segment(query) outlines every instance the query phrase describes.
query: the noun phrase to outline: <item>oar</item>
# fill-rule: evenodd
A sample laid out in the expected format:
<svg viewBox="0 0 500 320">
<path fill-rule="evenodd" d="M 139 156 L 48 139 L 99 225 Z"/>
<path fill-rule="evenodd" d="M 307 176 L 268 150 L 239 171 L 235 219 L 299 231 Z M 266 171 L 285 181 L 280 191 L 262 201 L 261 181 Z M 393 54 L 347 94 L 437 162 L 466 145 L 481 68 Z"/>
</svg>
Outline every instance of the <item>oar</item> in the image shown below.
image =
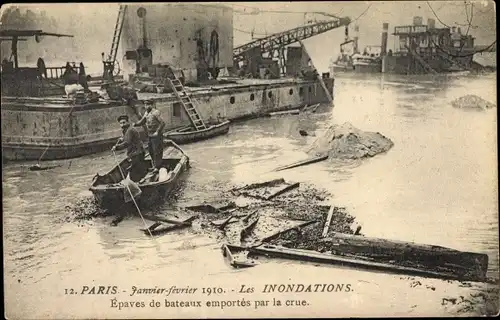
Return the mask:
<svg viewBox="0 0 500 320">
<path fill-rule="evenodd" d="M 135 191 L 140 193 L 142 192 L 137 184 L 130 179 L 128 174 L 127 178 L 125 178 L 125 177 L 121 167 L 114 150 L 112 150 L 112 152 L 114 156 L 115 162 L 118 167 L 122 177 L 126 182 L 125 187 L 130 195 L 132 201 L 133 201 L 136 208 L 146 228 L 148 228 L 140 209 L 136 201 L 135 202 L 135 197 L 139 194 L 134 195 L 130 187 L 135 188 Z M 148 229 L 147 229 L 151 237 L 153 236 L 150 230 Z"/>
</svg>

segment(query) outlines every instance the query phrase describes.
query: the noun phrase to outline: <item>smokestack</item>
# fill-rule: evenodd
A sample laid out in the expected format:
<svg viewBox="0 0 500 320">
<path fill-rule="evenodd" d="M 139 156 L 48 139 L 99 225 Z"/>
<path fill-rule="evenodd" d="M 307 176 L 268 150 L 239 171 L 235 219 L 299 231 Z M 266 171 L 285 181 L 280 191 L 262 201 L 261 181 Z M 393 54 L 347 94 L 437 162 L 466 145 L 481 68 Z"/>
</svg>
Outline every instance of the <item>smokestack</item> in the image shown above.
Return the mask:
<svg viewBox="0 0 500 320">
<path fill-rule="evenodd" d="M 388 23 L 383 23 L 382 33 L 381 38 L 381 56 L 385 56 L 387 52 L 387 48 L 388 32 Z"/>
<path fill-rule="evenodd" d="M 428 24 L 428 29 L 435 29 L 435 20 L 430 18 L 428 20 L 427 26 Z"/>
<path fill-rule="evenodd" d="M 461 34 L 461 29 L 459 26 L 457 29 L 457 33 L 460 34 Z"/>
<path fill-rule="evenodd" d="M 355 24 L 354 29 L 353 45 L 353 49 L 354 53 L 359 53 L 358 48 L 359 30 L 359 26 Z"/>
</svg>

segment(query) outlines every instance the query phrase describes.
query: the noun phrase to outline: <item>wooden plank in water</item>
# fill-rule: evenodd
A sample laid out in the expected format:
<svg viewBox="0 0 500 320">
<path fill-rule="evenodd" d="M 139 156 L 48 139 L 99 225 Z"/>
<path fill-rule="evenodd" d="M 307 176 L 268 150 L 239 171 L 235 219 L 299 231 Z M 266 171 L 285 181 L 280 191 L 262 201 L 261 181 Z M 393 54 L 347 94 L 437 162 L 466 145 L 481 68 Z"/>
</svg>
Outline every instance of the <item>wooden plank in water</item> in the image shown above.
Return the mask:
<svg viewBox="0 0 500 320">
<path fill-rule="evenodd" d="M 191 225 L 193 220 L 194 220 L 199 216 L 195 215 L 190 217 L 184 220 L 179 220 L 162 216 L 158 216 L 152 215 L 143 214 L 143 218 L 153 221 L 159 221 L 168 223 L 176 225 L 190 226 Z"/>
<path fill-rule="evenodd" d="M 223 256 L 228 258 L 230 265 L 234 267 L 235 268 L 240 268 L 253 267 L 256 265 L 255 261 L 247 259 L 243 260 L 236 259 L 231 251 L 228 246 L 228 245 L 224 244 L 222 247 Z M 242 250 L 238 250 L 240 251 L 244 251 L 244 249 Z"/>
<path fill-rule="evenodd" d="M 182 229 L 190 226 L 186 224 L 184 225 L 176 225 L 164 226 L 158 227 L 152 230 L 148 231 L 146 229 L 142 230 L 148 235 L 151 233 L 151 235 L 158 235 L 166 233 L 172 231 Z"/>
<path fill-rule="evenodd" d="M 273 112 L 269 113 L 270 116 L 289 115 L 295 115 L 300 113 L 300 109 L 292 109 L 294 110 L 289 110 Z"/>
<path fill-rule="evenodd" d="M 232 245 L 227 245 L 229 250 L 248 250 L 250 254 L 267 256 L 290 259 L 296 260 L 325 263 L 372 270 L 376 270 L 394 273 L 402 273 L 406 274 L 428 276 L 449 279 L 474 280 L 463 278 L 451 273 L 419 269 L 411 267 L 402 266 L 386 263 L 368 261 L 352 257 L 347 257 L 329 254 L 321 253 L 315 251 L 299 249 L 294 249 L 266 244 L 255 247 L 244 247 Z"/>
<path fill-rule="evenodd" d="M 220 220 L 212 221 L 210 221 L 212 224 L 220 229 L 224 229 L 227 224 L 235 217 L 232 213 L 228 218 Z"/>
<path fill-rule="evenodd" d="M 327 217 L 324 227 L 322 235 L 323 239 L 328 234 L 329 226 L 330 228 L 331 221 L 333 214 L 335 206 L 330 206 L 330 207 Z"/>
<path fill-rule="evenodd" d="M 298 230 L 308 225 L 310 225 L 318 222 L 318 220 L 310 220 L 312 221 L 307 221 L 300 224 L 286 229 L 266 237 L 261 240 L 262 242 L 266 242 L 274 239 L 278 237 L 283 234 L 284 234 L 293 230 Z"/>
<path fill-rule="evenodd" d="M 328 159 L 328 155 L 323 155 L 319 156 L 309 159 L 298 161 L 288 165 L 279 167 L 273 170 L 276 171 L 280 171 L 306 165 L 322 161 Z"/>
<path fill-rule="evenodd" d="M 314 113 L 316 110 L 320 105 L 320 103 L 315 104 L 310 106 L 307 106 L 302 109 L 302 112 L 309 112 Z"/>
<path fill-rule="evenodd" d="M 488 266 L 488 256 L 484 254 L 460 251 L 444 247 L 432 245 L 418 244 L 408 242 L 367 237 L 355 235 L 336 233 L 334 236 L 318 240 L 322 246 L 339 254 L 345 254 L 357 256 L 383 262 L 392 262 L 402 265 L 416 267 L 420 269 L 437 270 L 441 272 L 454 274 L 456 277 L 461 278 L 479 281 L 486 279 L 486 274 Z"/>
<path fill-rule="evenodd" d="M 257 212 L 256 214 L 252 216 L 252 220 L 250 221 L 247 220 L 247 225 L 245 225 L 241 231 L 240 236 L 240 240 L 242 241 L 252 232 L 259 220 L 260 216 Z"/>
<path fill-rule="evenodd" d="M 242 187 L 237 188 L 230 190 L 233 191 L 237 191 L 245 189 L 247 189 L 245 190 L 259 188 L 267 186 L 273 186 L 279 184 L 285 183 L 285 180 L 282 178 L 278 178 L 280 179 L 274 179 L 269 181 L 254 183 L 242 186 Z"/>
<path fill-rule="evenodd" d="M 296 188 L 299 187 L 300 183 L 298 182 L 290 184 L 289 184 L 279 189 L 270 195 L 265 197 L 266 200 L 271 200 L 271 199 L 280 195 L 288 191 Z"/>
<path fill-rule="evenodd" d="M 195 205 L 191 205 L 184 207 L 187 209 L 195 211 L 199 211 L 209 213 L 218 213 L 225 210 L 229 210 L 235 208 L 236 206 L 235 202 L 234 201 L 223 199 L 224 200 L 212 201 L 207 203 L 203 203 Z"/>
<path fill-rule="evenodd" d="M 319 103 L 317 104 L 313 107 L 308 110 L 311 111 L 313 113 L 315 113 L 317 109 L 320 105 Z"/>
</svg>

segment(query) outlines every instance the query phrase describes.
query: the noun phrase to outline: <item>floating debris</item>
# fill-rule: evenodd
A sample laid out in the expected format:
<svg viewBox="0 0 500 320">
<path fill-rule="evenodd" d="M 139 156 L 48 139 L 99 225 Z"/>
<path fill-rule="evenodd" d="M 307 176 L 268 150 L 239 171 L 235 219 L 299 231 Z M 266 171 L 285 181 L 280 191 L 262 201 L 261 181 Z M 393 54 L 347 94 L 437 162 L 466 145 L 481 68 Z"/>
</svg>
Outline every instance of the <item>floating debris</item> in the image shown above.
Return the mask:
<svg viewBox="0 0 500 320">
<path fill-rule="evenodd" d="M 317 155 L 327 155 L 331 158 L 348 159 L 358 159 L 372 157 L 378 154 L 386 152 L 391 149 L 394 145 L 392 141 L 378 132 L 368 132 L 362 131 L 356 128 L 349 123 L 331 126 L 322 137 L 315 141 L 309 153 Z"/>
<path fill-rule="evenodd" d="M 496 105 L 476 95 L 465 95 L 451 102 L 452 106 L 456 108 L 464 109 L 483 110 L 489 109 L 495 107 Z"/>
</svg>

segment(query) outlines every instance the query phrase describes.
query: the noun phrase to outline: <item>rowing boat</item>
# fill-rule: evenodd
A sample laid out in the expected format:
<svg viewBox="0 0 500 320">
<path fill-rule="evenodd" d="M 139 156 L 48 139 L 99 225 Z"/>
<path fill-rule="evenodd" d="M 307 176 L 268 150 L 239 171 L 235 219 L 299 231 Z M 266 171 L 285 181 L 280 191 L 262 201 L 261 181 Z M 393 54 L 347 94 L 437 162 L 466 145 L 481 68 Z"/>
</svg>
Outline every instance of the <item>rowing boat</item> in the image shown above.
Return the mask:
<svg viewBox="0 0 500 320">
<path fill-rule="evenodd" d="M 200 130 L 196 130 L 192 127 L 185 127 L 170 131 L 165 133 L 165 137 L 173 141 L 178 144 L 185 144 L 204 140 L 212 138 L 221 135 L 225 134 L 229 131 L 230 121 L 226 119 L 226 121 L 216 124 L 210 126 L 205 129 Z"/>
<path fill-rule="evenodd" d="M 161 201 L 173 191 L 182 175 L 187 169 L 189 165 L 189 159 L 182 151 L 170 146 L 164 149 L 162 167 L 168 171 L 166 175 L 159 174 L 153 175 L 149 174 L 137 184 L 140 190 L 140 194 L 136 199 L 137 204 L 141 207 L 148 207 Z M 101 207 L 110 210 L 117 210 L 127 203 L 129 196 L 126 184 L 123 183 L 123 177 L 127 177 L 130 169 L 129 166 L 130 163 L 128 159 L 124 159 L 119 165 L 117 165 L 107 173 L 103 175 L 96 174 L 91 185 L 90 190 Z M 147 167 L 152 167 L 151 157 L 148 155 L 143 159 L 146 163 Z"/>
</svg>

